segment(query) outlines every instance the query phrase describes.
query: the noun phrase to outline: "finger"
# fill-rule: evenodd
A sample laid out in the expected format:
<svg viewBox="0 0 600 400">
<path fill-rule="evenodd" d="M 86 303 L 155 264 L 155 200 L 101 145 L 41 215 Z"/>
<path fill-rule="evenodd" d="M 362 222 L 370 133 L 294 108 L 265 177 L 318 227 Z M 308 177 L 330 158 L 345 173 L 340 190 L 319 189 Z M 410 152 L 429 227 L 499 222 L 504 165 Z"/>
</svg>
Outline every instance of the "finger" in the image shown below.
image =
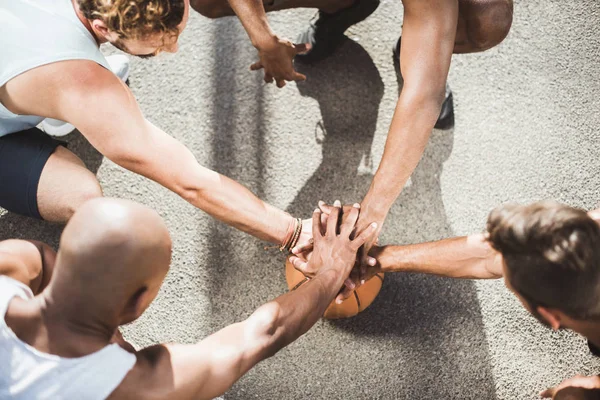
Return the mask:
<svg viewBox="0 0 600 400">
<path fill-rule="evenodd" d="M 276 81 L 276 84 L 278 88 L 283 88 L 286 84 L 285 80 L 283 79 L 281 79 Z"/>
<path fill-rule="evenodd" d="M 264 77 L 264 81 L 267 83 L 272 83 L 273 81 L 273 76 L 271 74 L 265 73 Z"/>
<path fill-rule="evenodd" d="M 305 274 L 306 269 L 308 264 L 309 263 L 296 256 L 290 256 L 290 261 L 294 267 L 296 269 Z"/>
<path fill-rule="evenodd" d="M 322 237 L 320 226 L 321 211 L 318 208 L 314 210 L 313 217 L 312 229 L 313 237 L 316 241 L 316 238 Z"/>
<path fill-rule="evenodd" d="M 539 395 L 543 398 L 551 398 L 554 394 L 555 392 L 554 388 L 549 388 L 541 392 L 540 393 Z"/>
<path fill-rule="evenodd" d="M 294 73 L 291 80 L 296 81 L 304 81 L 306 80 L 306 76 L 303 74 L 299 74 L 301 73 L 294 72 Z"/>
<path fill-rule="evenodd" d="M 295 255 L 299 255 L 306 252 L 312 251 L 314 247 L 314 243 L 312 241 L 295 247 L 290 251 Z"/>
<path fill-rule="evenodd" d="M 372 278 L 377 272 L 373 267 L 375 267 L 377 263 L 376 259 L 370 256 L 366 256 L 360 266 L 360 281 L 361 285 Z"/>
<path fill-rule="evenodd" d="M 327 204 L 323 201 L 319 201 L 318 204 L 319 207 L 324 214 L 329 215 L 333 210 L 333 206 Z"/>
<path fill-rule="evenodd" d="M 373 222 L 356 237 L 352 242 L 352 243 L 356 249 L 358 249 L 369 240 L 374 238 L 377 228 L 377 223 Z"/>
<path fill-rule="evenodd" d="M 357 281 L 350 278 L 349 278 L 344 282 L 344 286 L 342 290 L 338 295 L 336 298 L 336 304 L 340 304 L 351 296 L 354 292 L 354 291 L 360 287 L 360 283 Z"/>
<path fill-rule="evenodd" d="M 311 47 L 310 43 L 301 43 L 299 44 L 294 44 L 294 47 L 296 54 L 302 54 L 308 52 L 311 48 Z"/>
<path fill-rule="evenodd" d="M 340 234 L 349 237 L 353 230 L 356 224 L 359 214 L 360 204 L 355 203 L 349 212 L 348 216 L 343 223 L 340 230 Z"/>
<path fill-rule="evenodd" d="M 250 66 L 250 70 L 255 71 L 263 68 L 263 66 L 261 62 L 259 61 Z"/>
<path fill-rule="evenodd" d="M 333 236 L 335 236 L 337 232 L 337 224 L 339 219 L 341 203 L 338 199 L 334 203 L 334 207 L 332 212 L 331 213 L 328 217 L 327 224 L 326 235 Z"/>
<path fill-rule="evenodd" d="M 321 231 L 324 232 L 326 231 L 328 218 L 329 216 L 326 214 L 322 213 L 321 216 Z"/>
</svg>

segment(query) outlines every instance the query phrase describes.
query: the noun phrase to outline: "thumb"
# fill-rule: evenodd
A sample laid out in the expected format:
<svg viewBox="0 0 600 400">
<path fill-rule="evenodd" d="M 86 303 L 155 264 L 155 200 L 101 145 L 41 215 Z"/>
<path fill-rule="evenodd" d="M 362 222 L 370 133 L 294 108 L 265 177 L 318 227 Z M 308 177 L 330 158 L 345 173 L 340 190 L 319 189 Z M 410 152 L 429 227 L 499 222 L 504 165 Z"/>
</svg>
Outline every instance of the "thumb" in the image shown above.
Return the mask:
<svg viewBox="0 0 600 400">
<path fill-rule="evenodd" d="M 295 47 L 296 54 L 303 54 L 309 51 L 310 51 L 311 47 L 312 47 L 310 43 L 302 43 L 300 44 L 294 44 L 294 49 Z"/>
<path fill-rule="evenodd" d="M 544 390 L 538 394 L 543 398 L 549 398 L 553 397 L 555 390 L 555 388 L 549 388 L 545 390 Z"/>
</svg>

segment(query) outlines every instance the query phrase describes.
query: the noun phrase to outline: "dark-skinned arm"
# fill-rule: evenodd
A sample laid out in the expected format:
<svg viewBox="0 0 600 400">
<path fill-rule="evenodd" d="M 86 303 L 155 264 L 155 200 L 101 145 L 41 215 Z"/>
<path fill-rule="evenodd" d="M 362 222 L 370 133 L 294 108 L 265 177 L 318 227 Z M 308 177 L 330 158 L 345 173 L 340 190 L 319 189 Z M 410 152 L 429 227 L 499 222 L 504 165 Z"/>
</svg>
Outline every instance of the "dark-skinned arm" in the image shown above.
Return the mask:
<svg viewBox="0 0 600 400">
<path fill-rule="evenodd" d="M 377 259 L 379 269 L 383 272 L 409 272 L 424 273 L 455 278 L 478 279 L 490 279 L 499 278 L 503 275 L 501 254 L 493 249 L 485 239 L 484 234 L 475 235 L 453 238 L 432 242 L 401 246 L 393 246 L 373 247 L 370 254 Z"/>
<path fill-rule="evenodd" d="M 400 57 L 401 69 L 404 80 L 404 85 L 393 116 L 381 162 L 368 191 L 361 204 L 361 216 L 358 223 L 359 230 L 366 226 L 372 221 L 378 222 L 380 229 L 390 209 L 419 162 L 441 109 L 444 98 L 446 82 L 454 46 L 458 16 L 458 0 L 404 0 L 404 17 Z"/>
<path fill-rule="evenodd" d="M 244 374 L 260 361 L 271 356 L 306 332 L 322 315 L 338 291 L 354 264 L 357 251 L 375 232 L 375 227 L 371 227 L 354 239 L 349 239 L 358 217 L 358 207 L 352 211 L 353 215 L 341 226 L 340 233 L 336 234 L 338 209 L 324 233 L 320 233 L 320 212 L 316 210 L 313 217 L 315 248 L 311 262 L 320 264 L 319 274 L 296 290 L 283 295 L 257 309 L 247 320 L 227 327 L 195 345 L 160 345 L 151 347 L 138 352 L 136 364 L 118 388 L 111 394 L 110 399 L 135 398 L 211 399 L 223 393 Z"/>
</svg>

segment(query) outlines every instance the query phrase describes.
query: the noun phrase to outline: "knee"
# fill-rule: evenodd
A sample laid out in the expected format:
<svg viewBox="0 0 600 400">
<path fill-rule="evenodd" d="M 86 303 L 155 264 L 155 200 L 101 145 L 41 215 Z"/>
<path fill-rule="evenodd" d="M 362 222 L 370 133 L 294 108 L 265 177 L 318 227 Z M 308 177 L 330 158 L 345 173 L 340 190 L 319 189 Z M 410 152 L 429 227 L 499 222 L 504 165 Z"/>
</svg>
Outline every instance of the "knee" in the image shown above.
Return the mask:
<svg viewBox="0 0 600 400">
<path fill-rule="evenodd" d="M 77 210 L 82 205 L 88 201 L 97 198 L 102 197 L 103 195 L 102 189 L 99 183 L 95 177 L 94 177 L 78 184 L 76 190 L 71 194 L 71 198 L 68 202 L 68 208 L 67 213 L 69 219 Z"/>
<path fill-rule="evenodd" d="M 470 26 L 469 33 L 469 39 L 474 51 L 484 51 L 493 47 L 499 44 L 505 39 L 509 32 L 512 24 L 513 14 L 513 0 L 489 0 L 485 1 L 478 1 L 476 18 L 476 22 Z"/>
<path fill-rule="evenodd" d="M 232 14 L 227 12 L 227 8 L 223 7 L 223 3 L 228 4 L 225 0 L 219 4 L 218 0 L 191 0 L 190 5 L 195 11 L 199 13 L 205 17 L 213 19 L 219 18 Z"/>
</svg>

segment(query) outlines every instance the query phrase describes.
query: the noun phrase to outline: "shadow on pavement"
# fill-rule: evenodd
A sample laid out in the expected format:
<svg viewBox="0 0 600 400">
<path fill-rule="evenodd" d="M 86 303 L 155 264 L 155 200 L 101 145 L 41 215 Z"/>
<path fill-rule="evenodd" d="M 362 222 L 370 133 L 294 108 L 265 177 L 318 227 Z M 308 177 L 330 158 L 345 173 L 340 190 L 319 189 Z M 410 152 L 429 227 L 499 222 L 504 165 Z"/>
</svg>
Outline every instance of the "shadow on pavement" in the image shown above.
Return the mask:
<svg viewBox="0 0 600 400">
<path fill-rule="evenodd" d="M 12 238 L 29 239 L 42 241 L 50 245 L 56 249 L 63 229 L 63 224 L 55 224 L 26 217 L 8 212 L 0 217 L 0 240 L 4 240 Z M 103 156 L 95 149 L 91 145 L 78 131 L 74 132 L 60 139 L 68 143 L 68 148 L 84 161 L 85 165 L 95 174 L 96 174 L 102 162 Z"/>
<path fill-rule="evenodd" d="M 257 366 L 232 387 L 224 399 L 327 399 L 350 398 L 388 399 L 409 398 L 494 399 L 495 395 L 486 342 L 474 284 L 466 281 L 453 281 L 420 275 L 397 274 L 388 276 L 379 297 L 369 309 L 354 319 L 336 322 L 320 321 L 303 338 Z M 296 64 L 298 70 L 311 78 L 297 85 L 301 95 L 315 98 L 319 103 L 322 118 L 315 126 L 315 145 L 322 145 L 322 162 L 289 206 L 288 211 L 295 215 L 310 215 L 319 200 L 359 201 L 366 192 L 372 179 L 371 149 L 384 88 L 381 76 L 368 53 L 357 43 L 347 40 L 334 56 L 313 66 Z M 237 70 L 247 67 L 240 59 L 244 50 L 232 37 L 232 21 L 218 21 L 214 34 L 215 64 L 213 72 L 212 147 L 213 169 L 243 183 L 260 196 L 264 193 L 261 183 L 268 175 L 261 160 L 265 159 L 263 85 L 258 75 L 253 82 L 245 81 L 243 90 L 236 82 Z M 255 239 L 215 221 L 211 221 L 208 248 L 208 272 L 202 284 L 207 284 L 211 303 L 210 330 L 216 330 L 247 317 L 251 311 L 284 291 L 283 258 L 277 251 L 265 252 Z M 453 132 L 434 132 L 423 159 L 388 218 L 383 241 L 414 243 L 453 235 L 443 205 L 439 180 L 443 164 L 452 150 Z M 231 93 L 236 93 L 236 102 L 232 101 Z"/>
</svg>

